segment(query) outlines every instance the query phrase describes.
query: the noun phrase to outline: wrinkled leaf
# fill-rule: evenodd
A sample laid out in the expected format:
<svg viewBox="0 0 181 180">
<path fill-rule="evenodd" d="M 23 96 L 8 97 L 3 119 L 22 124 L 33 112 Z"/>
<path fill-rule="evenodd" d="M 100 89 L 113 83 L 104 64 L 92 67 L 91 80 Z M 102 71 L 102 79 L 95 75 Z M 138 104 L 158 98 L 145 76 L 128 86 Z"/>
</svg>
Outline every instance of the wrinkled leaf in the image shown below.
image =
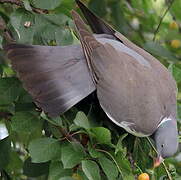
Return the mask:
<svg viewBox="0 0 181 180">
<path fill-rule="evenodd" d="M 16 101 L 20 92 L 20 82 L 15 78 L 1 78 L 0 81 L 0 105 L 5 104 L 9 104 L 15 101 L 15 99 Z"/>
<path fill-rule="evenodd" d="M 33 113 L 25 112 L 18 112 L 17 114 L 16 112 L 12 119 L 12 128 L 13 130 L 21 133 L 22 132 L 30 133 L 34 130 L 41 127 L 42 123 L 42 121 L 41 120 L 37 118 L 38 117 L 32 114 Z"/>
<path fill-rule="evenodd" d="M 109 180 L 113 180 L 117 178 L 116 177 L 118 176 L 118 170 L 116 166 L 112 161 L 105 157 L 101 157 L 100 159 L 99 157 L 99 162 L 104 172 Z"/>
<path fill-rule="evenodd" d="M 53 162 L 55 161 L 51 162 L 49 169 L 49 171 L 48 180 L 58 180 L 63 177 L 67 176 L 71 176 L 72 172 L 71 169 L 64 169 L 62 163 L 58 161 Z"/>
<path fill-rule="evenodd" d="M 91 131 L 95 136 L 95 137 L 99 143 L 104 144 L 110 144 L 111 142 L 111 135 L 110 130 L 107 129 L 103 127 L 95 127 L 97 128 L 92 128 Z"/>
<path fill-rule="evenodd" d="M 79 144 L 75 143 L 71 143 L 63 145 L 61 149 L 61 154 L 62 152 L 61 158 L 63 165 L 64 168 L 72 168 L 78 164 L 80 163 L 83 158 L 85 154 L 84 153 L 83 147 Z"/>
<path fill-rule="evenodd" d="M 50 0 L 52 1 L 48 0 L 31 0 L 32 4 L 37 8 L 50 10 L 54 9 L 60 5 L 61 4 L 61 0 Z"/>
<path fill-rule="evenodd" d="M 89 129 L 90 127 L 89 121 L 87 117 L 84 113 L 80 111 L 80 112 L 77 113 L 75 118 L 74 121 L 74 122 L 76 125 L 85 129 Z"/>
<path fill-rule="evenodd" d="M 73 37 L 71 31 L 68 29 L 57 29 L 57 31 L 55 31 L 55 37 L 57 45 L 66 46 L 66 45 L 70 45 L 73 41 Z"/>
<path fill-rule="evenodd" d="M 85 174 L 89 180 L 98 180 L 102 179 L 100 177 L 99 171 L 100 171 L 98 166 L 94 161 L 88 160 L 83 160 L 82 163 L 82 169 Z"/>
<path fill-rule="evenodd" d="M 58 141 L 58 140 L 51 138 L 38 138 L 40 139 L 36 139 L 30 142 L 29 147 L 28 147 L 32 160 L 33 163 L 41 163 L 45 162 L 58 158 L 60 158 L 61 154 L 61 147 L 59 142 Z"/>
<path fill-rule="evenodd" d="M 35 16 L 30 12 L 26 11 L 23 9 L 17 9 L 16 11 L 11 14 L 10 19 L 11 23 L 17 34 L 17 41 L 20 43 L 32 44 L 33 40 L 33 38 L 35 31 L 35 26 L 34 24 L 35 20 Z"/>
</svg>

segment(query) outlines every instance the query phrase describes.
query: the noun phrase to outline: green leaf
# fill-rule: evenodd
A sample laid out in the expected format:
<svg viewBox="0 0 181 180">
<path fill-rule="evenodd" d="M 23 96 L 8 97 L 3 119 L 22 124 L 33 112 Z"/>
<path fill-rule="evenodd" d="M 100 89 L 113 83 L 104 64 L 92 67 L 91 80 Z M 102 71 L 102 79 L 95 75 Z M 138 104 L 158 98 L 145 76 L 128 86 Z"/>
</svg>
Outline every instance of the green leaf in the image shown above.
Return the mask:
<svg viewBox="0 0 181 180">
<path fill-rule="evenodd" d="M 31 103 L 17 103 L 19 102 L 15 103 L 15 112 L 31 112 L 33 114 L 39 114 L 35 111 L 36 109 L 36 108 L 35 104 Z"/>
<path fill-rule="evenodd" d="M 60 180 L 61 177 L 70 176 L 71 176 L 72 172 L 72 170 L 70 169 L 64 169 L 62 163 L 58 161 L 52 161 L 50 165 L 49 171 L 48 180 Z"/>
<path fill-rule="evenodd" d="M 36 27 L 34 23 L 35 21 L 35 15 L 30 12 L 26 11 L 23 9 L 18 9 L 12 13 L 10 17 L 10 21 L 17 34 L 16 40 L 20 43 L 32 44 L 33 42 L 33 38 L 35 31 L 35 27 Z M 26 24 L 29 24 L 29 26 L 26 26 Z"/>
<path fill-rule="evenodd" d="M 61 158 L 63 165 L 64 168 L 72 168 L 81 162 L 81 161 L 84 157 L 85 155 L 85 153 L 82 146 L 80 144 L 74 143 L 68 143 L 70 144 L 65 144 L 62 146 L 61 153 L 62 153 Z"/>
<path fill-rule="evenodd" d="M 123 179 L 129 180 L 133 180 L 135 179 L 132 173 L 131 165 L 129 161 L 122 152 L 119 151 L 114 157 L 122 173 Z"/>
<path fill-rule="evenodd" d="M 144 49 L 153 54 L 161 57 L 166 59 L 170 61 L 176 62 L 178 61 L 169 50 L 168 50 L 159 44 L 155 42 L 146 42 L 144 46 Z"/>
<path fill-rule="evenodd" d="M 26 10 L 31 11 L 32 11 L 32 9 L 29 1 L 27 0 L 23 0 L 23 3 Z"/>
<path fill-rule="evenodd" d="M 177 121 L 181 122 L 181 104 L 179 103 L 177 103 L 177 119 L 178 117 Z"/>
<path fill-rule="evenodd" d="M 32 104 L 33 100 L 32 97 L 30 95 L 26 90 L 22 88 L 20 94 L 18 101 L 18 103 L 23 103 L 21 104 L 26 103 L 31 103 L 33 106 L 33 102 Z M 34 106 L 35 108 L 35 105 Z"/>
<path fill-rule="evenodd" d="M 36 129 L 41 127 L 42 126 L 42 122 L 41 120 L 37 118 L 38 117 L 29 112 L 17 112 L 12 118 L 12 128 L 13 130 L 21 133 L 22 132 L 30 133 Z"/>
<path fill-rule="evenodd" d="M 171 11 L 172 13 L 177 20 L 177 17 L 180 21 L 181 19 L 181 15 L 180 11 L 181 7 L 181 1 L 174 1 L 173 6 L 172 4 Z"/>
<path fill-rule="evenodd" d="M 6 138 L 5 138 L 1 140 L 0 141 L 0 170 L 4 169 L 8 164 L 10 159 L 11 144 L 10 143 L 9 137 L 8 137 Z"/>
<path fill-rule="evenodd" d="M 43 163 L 33 163 L 31 162 L 31 158 L 29 158 L 25 160 L 23 167 L 23 174 L 29 177 L 36 177 L 46 174 L 48 174 L 49 166 L 50 163 L 49 162 Z"/>
<path fill-rule="evenodd" d="M 82 163 L 82 169 L 85 174 L 89 180 L 98 180 L 102 179 L 100 177 L 100 172 L 99 167 L 94 161 L 88 160 L 83 160 Z"/>
<path fill-rule="evenodd" d="M 104 17 L 106 14 L 107 13 L 106 8 L 106 0 L 96 1 L 98 0 L 90 0 L 89 4 L 89 8 L 96 14 L 100 17 Z"/>
<path fill-rule="evenodd" d="M 59 45 L 64 46 L 69 45 L 73 43 L 73 37 L 71 31 L 68 29 L 59 29 L 61 28 L 57 29 L 57 31 L 55 31 L 55 37 L 57 45 Z"/>
<path fill-rule="evenodd" d="M 32 3 L 34 7 L 38 8 L 43 9 L 51 10 L 54 9 L 60 5 L 62 0 L 50 0 L 52 1 L 48 0 L 31 0 Z"/>
<path fill-rule="evenodd" d="M 62 0 L 61 2 L 61 6 L 58 7 L 54 10 L 56 14 L 57 13 L 62 12 L 67 15 L 71 17 L 71 10 L 74 9 L 75 5 L 75 0 Z"/>
<path fill-rule="evenodd" d="M 177 83 L 181 82 L 181 68 L 180 68 L 175 65 L 173 65 L 172 68 L 172 72 L 173 76 Z"/>
<path fill-rule="evenodd" d="M 38 138 L 40 139 L 36 139 L 30 142 L 29 147 L 28 147 L 32 160 L 33 163 L 39 163 L 46 162 L 50 160 L 57 159 L 59 159 L 61 155 L 61 147 L 58 141 L 58 140 L 51 138 Z"/>
<path fill-rule="evenodd" d="M 111 135 L 110 130 L 107 129 L 103 127 L 95 127 L 97 128 L 92 128 L 91 131 L 95 136 L 95 137 L 99 143 L 104 144 L 110 144 L 111 142 Z"/>
<path fill-rule="evenodd" d="M 15 78 L 11 78 L 7 77 L 9 78 L 1 78 L 0 81 L 0 105 L 13 103 L 18 98 L 20 91 L 20 82 Z"/>
<path fill-rule="evenodd" d="M 84 112 L 79 111 L 76 115 L 76 116 L 74 120 L 74 122 L 76 125 L 85 129 L 89 129 L 90 127 L 89 121 L 87 117 Z"/>
<path fill-rule="evenodd" d="M 14 171 L 19 173 L 22 172 L 23 162 L 20 157 L 18 153 L 14 151 L 11 151 L 10 153 L 10 157 L 9 162 L 11 162 L 7 165 L 6 169 L 9 173 L 10 172 Z"/>
<path fill-rule="evenodd" d="M 89 155 L 90 153 L 91 157 L 96 158 L 103 156 L 103 154 L 95 149 L 95 147 L 93 147 L 89 144 L 88 143 L 88 147 Z"/>
<path fill-rule="evenodd" d="M 118 170 L 116 166 L 112 161 L 105 157 L 101 157 L 100 159 L 99 157 L 99 162 L 104 172 L 109 180 L 115 180 L 118 175 Z"/>
<path fill-rule="evenodd" d="M 124 134 L 121 136 L 120 137 L 116 146 L 115 150 L 115 154 L 117 154 L 119 151 L 124 152 L 125 152 L 125 149 L 123 147 L 122 142 L 124 139 L 124 137 L 125 139 L 128 134 L 126 134 L 128 133 Z"/>
<path fill-rule="evenodd" d="M 149 146 L 151 145 L 147 142 L 146 138 L 140 138 L 136 137 L 134 144 L 133 157 L 134 160 L 140 168 L 144 171 L 147 169 L 151 168 L 153 165 L 153 159 L 149 156 L 150 152 L 153 149 Z"/>
<path fill-rule="evenodd" d="M 43 111 L 40 116 L 44 119 L 47 120 L 47 121 L 55 126 L 60 126 L 61 128 L 62 124 L 62 118 L 60 117 L 53 118 L 49 118 Z"/>
<path fill-rule="evenodd" d="M 123 4 L 119 4 L 123 2 L 119 1 L 110 1 L 109 3 L 109 7 L 111 10 L 112 23 L 114 24 L 117 30 L 121 32 L 126 33 L 128 32 L 128 28 L 126 20 L 124 16 L 124 10 L 122 8 Z"/>
</svg>

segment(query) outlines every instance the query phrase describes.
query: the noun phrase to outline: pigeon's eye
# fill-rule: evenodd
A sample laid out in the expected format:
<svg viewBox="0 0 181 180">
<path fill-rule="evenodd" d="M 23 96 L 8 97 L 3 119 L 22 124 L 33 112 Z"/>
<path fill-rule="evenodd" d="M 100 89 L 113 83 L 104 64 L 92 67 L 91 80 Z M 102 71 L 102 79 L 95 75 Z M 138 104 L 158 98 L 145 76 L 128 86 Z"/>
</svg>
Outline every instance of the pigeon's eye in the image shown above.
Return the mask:
<svg viewBox="0 0 181 180">
<path fill-rule="evenodd" d="M 163 149 L 164 145 L 164 144 L 162 144 L 161 146 Z"/>
</svg>

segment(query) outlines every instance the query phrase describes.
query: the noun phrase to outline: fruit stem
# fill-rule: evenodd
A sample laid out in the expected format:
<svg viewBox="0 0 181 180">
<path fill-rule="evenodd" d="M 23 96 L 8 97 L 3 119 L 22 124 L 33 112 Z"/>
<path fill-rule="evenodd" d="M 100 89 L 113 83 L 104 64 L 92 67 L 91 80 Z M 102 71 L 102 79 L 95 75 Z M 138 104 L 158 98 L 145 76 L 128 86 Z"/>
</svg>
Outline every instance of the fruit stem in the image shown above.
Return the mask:
<svg viewBox="0 0 181 180">
<path fill-rule="evenodd" d="M 172 179 L 171 175 L 167 168 L 166 163 L 165 165 L 164 160 L 162 163 L 165 170 L 167 174 L 169 180 L 173 180 Z M 157 150 L 156 149 L 151 141 L 149 137 L 146 137 L 148 141 L 152 147 L 154 151 L 158 154 Z"/>
</svg>

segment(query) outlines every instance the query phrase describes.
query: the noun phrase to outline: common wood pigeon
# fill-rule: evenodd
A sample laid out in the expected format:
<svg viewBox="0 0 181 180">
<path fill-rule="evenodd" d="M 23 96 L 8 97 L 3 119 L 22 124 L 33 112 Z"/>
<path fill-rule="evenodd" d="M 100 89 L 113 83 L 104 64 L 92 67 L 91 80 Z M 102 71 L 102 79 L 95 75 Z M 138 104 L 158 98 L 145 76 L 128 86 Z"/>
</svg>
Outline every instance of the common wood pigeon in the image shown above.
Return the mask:
<svg viewBox="0 0 181 180">
<path fill-rule="evenodd" d="M 153 135 L 158 153 L 159 162 L 163 158 L 170 157 L 177 151 L 178 143 L 178 134 L 176 118 L 176 98 L 177 90 L 176 83 L 167 69 L 155 58 L 147 52 L 130 41 L 120 33 L 115 30 L 101 19 L 95 15 L 82 3 L 78 0 L 76 2 L 82 11 L 94 34 L 90 33 L 87 29 L 86 25 L 78 14 L 74 11 L 71 12 L 81 41 L 81 45 L 61 46 L 45 46 L 33 45 L 11 44 L 7 45 L 5 49 L 14 69 L 18 74 L 24 86 L 32 96 L 36 104 L 44 110 L 50 116 L 54 117 L 63 113 L 94 91 L 96 91 L 99 102 L 102 108 L 110 120 L 133 135 L 142 137 Z"/>
</svg>

